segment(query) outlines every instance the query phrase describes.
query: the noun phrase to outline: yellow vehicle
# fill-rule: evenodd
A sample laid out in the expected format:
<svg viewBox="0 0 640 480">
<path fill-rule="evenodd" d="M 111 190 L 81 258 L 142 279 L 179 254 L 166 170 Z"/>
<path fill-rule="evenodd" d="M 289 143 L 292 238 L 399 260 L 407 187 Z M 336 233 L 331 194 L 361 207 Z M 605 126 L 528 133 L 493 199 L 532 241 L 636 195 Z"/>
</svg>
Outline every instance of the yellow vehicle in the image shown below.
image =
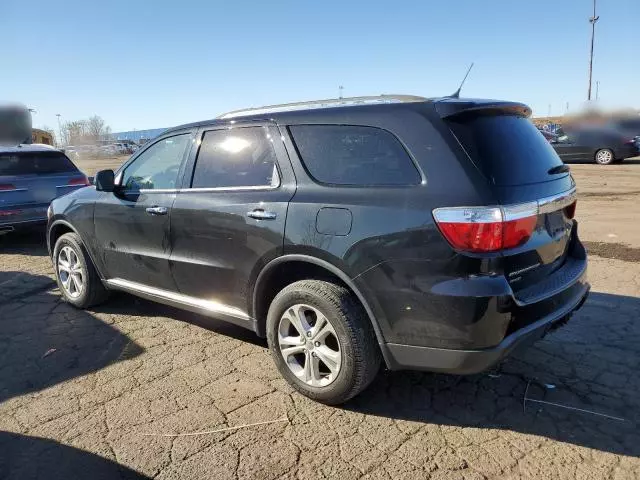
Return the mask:
<svg viewBox="0 0 640 480">
<path fill-rule="evenodd" d="M 37 143 L 50 145 L 54 145 L 54 140 L 53 135 L 49 132 L 44 130 L 32 128 L 32 143 Z"/>
</svg>

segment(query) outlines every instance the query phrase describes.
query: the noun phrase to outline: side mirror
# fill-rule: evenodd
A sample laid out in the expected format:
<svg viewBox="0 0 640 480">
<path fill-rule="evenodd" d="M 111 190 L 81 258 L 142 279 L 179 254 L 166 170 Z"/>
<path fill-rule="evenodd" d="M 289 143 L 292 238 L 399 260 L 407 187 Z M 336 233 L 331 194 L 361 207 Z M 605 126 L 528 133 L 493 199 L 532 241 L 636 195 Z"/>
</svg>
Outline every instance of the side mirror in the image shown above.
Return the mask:
<svg viewBox="0 0 640 480">
<path fill-rule="evenodd" d="M 114 174 L 113 170 L 103 170 L 96 173 L 94 181 L 97 191 L 112 192 L 114 191 Z"/>
</svg>

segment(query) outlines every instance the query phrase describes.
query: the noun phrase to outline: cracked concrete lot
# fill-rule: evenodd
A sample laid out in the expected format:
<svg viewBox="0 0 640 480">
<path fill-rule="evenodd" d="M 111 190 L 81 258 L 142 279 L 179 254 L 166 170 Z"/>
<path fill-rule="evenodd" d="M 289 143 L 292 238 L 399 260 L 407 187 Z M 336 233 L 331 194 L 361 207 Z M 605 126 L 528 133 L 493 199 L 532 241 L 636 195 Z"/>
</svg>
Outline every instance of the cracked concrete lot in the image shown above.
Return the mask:
<svg viewBox="0 0 640 480">
<path fill-rule="evenodd" d="M 581 237 L 597 249 L 590 259 L 591 297 L 568 324 L 525 351 L 515 354 L 494 371 L 467 377 L 410 372 L 382 372 L 369 390 L 340 409 L 319 405 L 295 393 L 279 376 L 262 341 L 238 328 L 121 294 L 92 311 L 77 311 L 61 301 L 53 280 L 53 271 L 39 234 L 0 238 L 0 478 L 131 478 L 380 479 L 583 478 L 640 479 L 640 322 L 640 227 L 637 220 L 640 209 L 640 161 L 608 167 L 572 166 L 581 196 L 578 205 Z M 230 427 L 282 419 L 286 421 L 234 429 Z M 204 431 L 221 432 L 189 436 L 162 436 Z"/>
</svg>

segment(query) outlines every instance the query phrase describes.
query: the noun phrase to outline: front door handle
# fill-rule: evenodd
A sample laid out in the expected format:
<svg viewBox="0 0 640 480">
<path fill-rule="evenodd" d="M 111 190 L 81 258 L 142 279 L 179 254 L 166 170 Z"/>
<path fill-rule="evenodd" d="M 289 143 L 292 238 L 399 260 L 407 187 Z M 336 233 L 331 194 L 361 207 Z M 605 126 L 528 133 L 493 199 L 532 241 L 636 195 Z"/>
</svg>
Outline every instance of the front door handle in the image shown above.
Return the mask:
<svg viewBox="0 0 640 480">
<path fill-rule="evenodd" d="M 259 209 L 255 209 L 255 210 L 248 212 L 247 215 L 251 218 L 262 220 L 271 220 L 276 219 L 277 215 L 275 212 L 263 211 L 265 210 Z"/>
<path fill-rule="evenodd" d="M 168 211 L 168 207 L 157 206 L 153 206 L 155 207 L 150 207 L 146 208 L 146 212 L 149 214 L 154 215 L 166 215 Z"/>
</svg>

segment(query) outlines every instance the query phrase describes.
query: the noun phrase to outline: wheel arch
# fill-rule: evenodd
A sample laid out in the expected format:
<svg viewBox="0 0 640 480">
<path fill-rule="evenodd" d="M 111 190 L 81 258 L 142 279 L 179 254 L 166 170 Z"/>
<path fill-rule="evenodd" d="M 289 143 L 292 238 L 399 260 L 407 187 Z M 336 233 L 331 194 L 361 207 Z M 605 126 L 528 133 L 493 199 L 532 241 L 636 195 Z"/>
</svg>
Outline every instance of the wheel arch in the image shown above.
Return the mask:
<svg viewBox="0 0 640 480">
<path fill-rule="evenodd" d="M 97 263 L 96 262 L 91 251 L 87 246 L 87 244 L 80 233 L 71 223 L 64 219 L 55 219 L 47 229 L 46 237 L 49 256 L 53 259 L 53 253 L 57 239 L 61 236 L 67 233 L 75 233 L 79 237 L 81 242 L 84 246 L 91 261 L 99 276 L 102 280 L 105 278 L 102 274 Z"/>
<path fill-rule="evenodd" d="M 330 277 L 337 279 L 355 295 L 365 310 L 374 330 L 385 364 L 389 365 L 385 342 L 373 309 L 361 290 L 345 272 L 335 265 L 325 260 L 308 255 L 300 254 L 289 254 L 277 258 L 265 265 L 258 275 L 252 292 L 251 315 L 256 321 L 256 333 L 261 337 L 266 337 L 266 313 L 273 298 L 277 292 L 273 293 L 273 289 L 269 290 L 269 284 L 283 267 L 294 264 L 305 264 L 311 267 L 311 271 L 319 273 L 326 273 Z M 285 282 L 289 284 L 293 282 Z"/>
</svg>

